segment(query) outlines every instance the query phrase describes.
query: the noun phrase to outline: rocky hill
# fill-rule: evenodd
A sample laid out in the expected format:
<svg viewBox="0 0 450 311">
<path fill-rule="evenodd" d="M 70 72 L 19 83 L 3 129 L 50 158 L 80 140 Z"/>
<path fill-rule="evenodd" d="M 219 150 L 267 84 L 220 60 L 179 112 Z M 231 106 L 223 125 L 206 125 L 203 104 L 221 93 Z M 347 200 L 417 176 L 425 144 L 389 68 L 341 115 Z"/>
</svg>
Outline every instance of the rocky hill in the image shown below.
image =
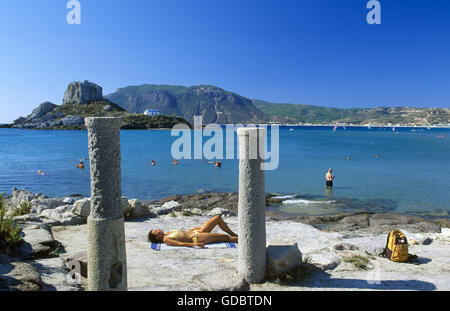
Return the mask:
<svg viewBox="0 0 450 311">
<path fill-rule="evenodd" d="M 447 126 L 450 122 L 450 108 L 420 108 L 398 107 L 360 108 L 341 109 L 335 108 L 304 105 L 286 104 L 279 104 L 271 103 L 259 100 L 253 100 L 253 104 L 259 109 L 269 116 L 272 122 L 288 123 L 319 124 L 334 124 L 365 125 L 369 124 L 378 125 L 385 125 L 392 126 L 396 125 L 407 126 Z"/>
<path fill-rule="evenodd" d="M 183 117 L 192 124 L 194 116 L 202 116 L 204 124 L 214 123 L 219 124 L 242 123 L 246 124 L 266 122 L 270 120 L 264 113 L 254 106 L 251 100 L 231 92 L 226 91 L 217 87 L 208 85 L 202 85 L 187 87 L 182 86 L 160 85 L 143 85 L 139 86 L 131 86 L 119 89 L 114 93 L 105 97 L 116 103 L 123 108 L 131 112 L 142 113 L 147 109 L 158 109 L 162 114 L 171 115 L 175 115 Z"/>
<path fill-rule="evenodd" d="M 265 123 L 269 122 L 280 123 L 311 124 L 383 125 L 424 126 L 447 126 L 450 122 L 450 108 L 419 108 L 397 107 L 365 108 L 358 108 L 342 109 L 307 105 L 270 103 L 265 101 L 247 98 L 211 85 L 202 85 L 189 87 L 168 85 L 142 85 L 122 88 L 105 97 L 128 111 L 142 114 L 147 109 L 158 109 L 162 114 L 182 116 L 192 123 L 195 115 L 202 115 L 204 124 L 212 123 L 225 124 L 233 123 L 238 124 Z"/>
<path fill-rule="evenodd" d="M 103 99 L 102 88 L 96 84 L 88 81 L 82 82 L 74 82 L 69 85 L 64 95 L 63 104 L 59 106 L 49 102 L 44 102 L 34 109 L 30 115 L 16 119 L 12 124 L 3 127 L 34 129 L 85 129 L 84 118 L 89 117 L 123 117 L 122 129 L 170 128 L 179 123 L 188 123 L 182 118 L 162 115 L 154 116 L 148 116 L 130 113 L 121 107 L 107 99 Z"/>
</svg>

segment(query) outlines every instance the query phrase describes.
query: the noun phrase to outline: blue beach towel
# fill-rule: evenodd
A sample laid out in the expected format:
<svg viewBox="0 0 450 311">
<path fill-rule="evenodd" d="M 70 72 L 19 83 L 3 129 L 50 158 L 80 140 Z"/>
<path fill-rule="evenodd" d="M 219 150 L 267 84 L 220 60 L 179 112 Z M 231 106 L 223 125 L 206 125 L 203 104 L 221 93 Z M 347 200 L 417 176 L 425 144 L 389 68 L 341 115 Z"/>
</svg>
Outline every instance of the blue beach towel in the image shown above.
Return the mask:
<svg viewBox="0 0 450 311">
<path fill-rule="evenodd" d="M 159 251 L 173 249 L 187 248 L 191 248 L 189 247 L 169 246 L 164 243 L 150 243 L 150 246 L 152 250 Z M 237 248 L 237 244 L 232 242 L 225 242 L 223 243 L 217 243 L 209 244 L 205 245 L 204 249 L 215 248 Z"/>
</svg>

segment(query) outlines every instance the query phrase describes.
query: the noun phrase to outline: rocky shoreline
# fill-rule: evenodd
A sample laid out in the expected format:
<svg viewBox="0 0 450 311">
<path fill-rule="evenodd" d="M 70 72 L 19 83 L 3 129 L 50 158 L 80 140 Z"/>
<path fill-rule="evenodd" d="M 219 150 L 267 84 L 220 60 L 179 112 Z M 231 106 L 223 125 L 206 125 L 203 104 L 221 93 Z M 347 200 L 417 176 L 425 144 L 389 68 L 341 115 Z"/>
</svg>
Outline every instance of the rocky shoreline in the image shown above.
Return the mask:
<svg viewBox="0 0 450 311">
<path fill-rule="evenodd" d="M 83 281 L 72 283 L 66 279 L 70 272 L 68 263 L 74 260 L 86 269 L 86 245 L 82 244 L 87 234 L 86 222 L 90 212 L 90 199 L 78 196 L 59 198 L 49 198 L 41 194 L 35 194 L 25 190 L 18 190 L 14 188 L 11 195 L 5 197 L 7 215 L 12 213 L 22 202 L 28 202 L 29 210 L 27 214 L 13 217 L 15 223 L 22 227 L 23 244 L 15 248 L 0 247 L 0 285 L 0 290 L 83 290 Z M 382 250 L 387 234 L 391 230 L 400 228 L 406 232 L 411 246 L 437 245 L 443 241 L 445 246 L 449 249 L 446 238 L 441 236 L 449 227 L 449 218 L 435 218 L 431 219 L 415 216 L 388 214 L 361 213 L 321 216 L 294 216 L 268 210 L 267 214 L 268 242 L 284 240 L 301 250 L 304 263 L 325 271 L 333 271 L 344 262 L 339 252 L 364 252 L 374 256 Z M 194 226 L 214 215 L 223 215 L 232 227 L 236 228 L 238 196 L 235 192 L 227 193 L 211 192 L 183 196 L 177 195 L 157 200 L 142 201 L 122 197 L 122 203 L 126 224 L 127 253 L 136 255 L 128 259 L 131 271 L 129 276 L 131 287 L 137 289 L 157 290 L 161 287 L 142 281 L 140 275 L 146 271 L 133 274 L 132 264 L 141 259 L 138 250 L 148 252 L 146 260 L 156 259 L 162 255 L 149 250 L 145 235 L 151 227 L 159 227 L 165 230 Z M 231 271 L 236 260 L 236 254 L 229 250 L 207 250 L 218 256 L 225 256 L 230 263 L 219 262 L 223 269 Z M 242 284 L 224 277 L 223 283 L 225 287 L 199 287 L 200 290 L 216 289 L 242 289 Z M 169 254 L 173 256 L 174 264 L 181 254 L 182 258 L 192 256 L 196 251 L 183 249 Z M 182 289 L 187 280 L 173 276 L 170 287 Z M 266 199 L 267 206 L 279 203 L 272 194 L 267 194 Z M 291 228 L 285 233 L 282 228 Z M 198 277 L 190 275 L 184 278 Z M 200 261 L 204 260 L 196 257 Z"/>
</svg>

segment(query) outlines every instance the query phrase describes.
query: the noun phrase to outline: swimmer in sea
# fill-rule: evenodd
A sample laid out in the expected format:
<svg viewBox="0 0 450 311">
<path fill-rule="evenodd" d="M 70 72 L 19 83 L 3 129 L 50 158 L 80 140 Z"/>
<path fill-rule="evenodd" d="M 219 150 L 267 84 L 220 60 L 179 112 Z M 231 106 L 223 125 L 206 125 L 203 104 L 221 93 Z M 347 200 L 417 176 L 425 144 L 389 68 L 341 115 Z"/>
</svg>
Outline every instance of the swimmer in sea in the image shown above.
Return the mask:
<svg viewBox="0 0 450 311">
<path fill-rule="evenodd" d="M 326 174 L 325 179 L 326 177 L 326 186 L 328 187 L 332 187 L 333 185 L 333 181 L 335 177 L 336 176 L 331 174 L 332 172 L 332 168 L 330 168 Z"/>
<path fill-rule="evenodd" d="M 179 163 L 179 161 L 178 160 L 174 160 L 173 163 L 174 165 L 178 165 Z"/>
<path fill-rule="evenodd" d="M 348 156 L 347 155 L 346 160 L 350 160 L 350 157 Z"/>
<path fill-rule="evenodd" d="M 44 172 L 42 170 L 38 170 L 37 174 L 38 173 L 40 175 L 44 175 Z"/>
<path fill-rule="evenodd" d="M 80 162 L 77 166 L 77 168 L 84 169 L 85 165 L 84 167 L 84 163 L 85 162 L 81 161 Z"/>
<path fill-rule="evenodd" d="M 216 167 L 220 168 L 222 163 L 220 161 L 216 161 L 215 163 L 215 167 Z"/>
<path fill-rule="evenodd" d="M 220 215 L 216 215 L 206 222 L 200 227 L 196 227 L 188 231 L 174 230 L 176 231 L 170 231 L 166 233 L 159 229 L 150 230 L 148 234 L 148 241 L 154 243 L 164 243 L 170 246 L 176 246 L 193 247 L 195 246 L 203 248 L 206 244 L 228 242 L 238 243 L 238 236 L 229 227 Z M 217 225 L 228 234 L 210 233 Z"/>
<path fill-rule="evenodd" d="M 155 166 L 156 165 L 156 161 L 154 160 L 152 160 L 151 163 L 152 166 Z"/>
</svg>

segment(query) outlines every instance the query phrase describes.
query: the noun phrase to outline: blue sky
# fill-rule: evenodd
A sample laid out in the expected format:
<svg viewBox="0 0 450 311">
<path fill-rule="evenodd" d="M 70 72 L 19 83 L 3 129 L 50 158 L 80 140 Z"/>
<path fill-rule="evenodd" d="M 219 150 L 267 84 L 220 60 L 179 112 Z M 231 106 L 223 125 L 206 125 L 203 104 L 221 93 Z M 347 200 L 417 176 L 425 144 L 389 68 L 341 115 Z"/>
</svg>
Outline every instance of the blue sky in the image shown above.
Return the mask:
<svg viewBox="0 0 450 311">
<path fill-rule="evenodd" d="M 56 104 L 61 104 L 64 91 L 70 82 L 86 80 L 92 81 L 102 86 L 106 95 L 121 87 L 148 83 L 181 85 L 210 84 L 250 97 L 269 101 L 337 107 L 376 107 L 383 106 L 450 107 L 450 0 L 380 0 L 382 17 L 381 25 L 367 25 L 367 0 L 283 0 L 279 1 L 251 0 L 81 0 L 81 25 L 66 24 L 66 0 L 27 1 L 23 0 L 2 0 L 0 6 L 0 122 L 10 122 L 20 116 L 26 116 L 40 103 L 48 100 Z"/>
</svg>

